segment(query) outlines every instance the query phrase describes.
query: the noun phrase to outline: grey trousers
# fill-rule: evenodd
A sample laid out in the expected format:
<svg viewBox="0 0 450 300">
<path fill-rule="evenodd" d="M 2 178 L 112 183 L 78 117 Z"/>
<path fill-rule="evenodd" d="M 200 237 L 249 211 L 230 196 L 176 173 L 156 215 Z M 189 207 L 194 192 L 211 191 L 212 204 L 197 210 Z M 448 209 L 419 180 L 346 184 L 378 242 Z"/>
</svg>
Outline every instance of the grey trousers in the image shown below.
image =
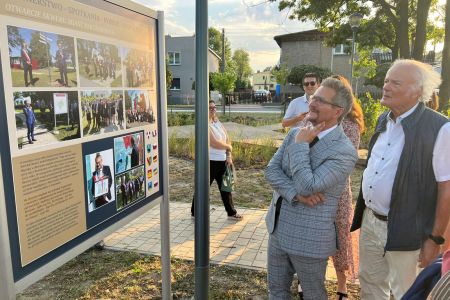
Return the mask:
<svg viewBox="0 0 450 300">
<path fill-rule="evenodd" d="M 268 255 L 268 273 L 269 299 L 278 300 L 291 299 L 292 295 L 290 291 L 294 273 L 296 273 L 301 284 L 305 300 L 328 300 L 327 293 L 324 282 L 328 258 L 318 259 L 289 254 L 282 250 L 279 243 L 275 232 L 269 236 Z"/>
</svg>

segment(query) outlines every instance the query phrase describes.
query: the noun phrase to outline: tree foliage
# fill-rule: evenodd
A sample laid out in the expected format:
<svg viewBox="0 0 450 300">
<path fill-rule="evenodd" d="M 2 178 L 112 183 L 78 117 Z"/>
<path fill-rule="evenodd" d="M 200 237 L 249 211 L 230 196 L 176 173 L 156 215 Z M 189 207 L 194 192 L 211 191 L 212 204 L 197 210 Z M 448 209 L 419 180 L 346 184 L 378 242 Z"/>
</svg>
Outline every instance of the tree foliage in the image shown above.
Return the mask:
<svg viewBox="0 0 450 300">
<path fill-rule="evenodd" d="M 229 92 L 233 90 L 235 86 L 236 76 L 234 73 L 230 72 L 219 73 L 215 72 L 217 73 L 211 73 L 211 80 L 213 84 L 214 87 L 222 93 L 223 97 Z"/>
<path fill-rule="evenodd" d="M 18 28 L 14 26 L 7 26 L 8 41 L 9 53 L 11 54 L 13 48 L 20 47 L 21 43 L 23 42 L 23 38 L 20 35 Z"/>
<path fill-rule="evenodd" d="M 222 32 L 215 28 L 211 27 L 208 30 L 208 45 L 215 53 L 221 57 L 222 57 Z M 232 54 L 230 42 L 228 40 L 225 35 L 225 63 L 226 69 L 228 69 L 233 66 L 232 61 Z"/>
<path fill-rule="evenodd" d="M 172 84 L 173 76 L 171 69 L 170 69 L 168 57 L 167 56 L 165 60 L 166 76 L 166 90 L 169 90 Z"/>
<path fill-rule="evenodd" d="M 271 70 L 271 74 L 275 77 L 277 83 L 278 83 L 284 86 L 285 85 L 287 84 L 287 81 L 290 71 L 287 66 L 286 64 L 282 64 L 282 65 L 275 67 Z"/>
<path fill-rule="evenodd" d="M 318 67 L 314 65 L 300 65 L 292 68 L 287 78 L 287 81 L 292 84 L 302 85 L 302 80 L 305 74 L 308 73 L 313 72 L 317 74 L 323 79 L 332 75 L 329 69 Z"/>
<path fill-rule="evenodd" d="M 250 60 L 248 52 L 242 49 L 238 49 L 236 50 L 235 50 L 232 58 L 235 66 L 236 82 L 236 86 L 239 87 L 245 87 L 249 84 L 247 84 L 249 76 L 252 74 L 252 70 L 250 66 Z M 239 84 L 240 86 L 237 85 Z"/>
</svg>

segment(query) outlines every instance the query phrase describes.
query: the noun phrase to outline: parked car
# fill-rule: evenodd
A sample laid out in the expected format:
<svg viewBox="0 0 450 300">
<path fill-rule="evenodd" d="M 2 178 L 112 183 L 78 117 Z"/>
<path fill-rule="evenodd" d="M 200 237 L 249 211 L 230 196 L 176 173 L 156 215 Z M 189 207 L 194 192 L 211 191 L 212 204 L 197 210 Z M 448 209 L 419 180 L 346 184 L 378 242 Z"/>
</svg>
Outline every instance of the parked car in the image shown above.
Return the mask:
<svg viewBox="0 0 450 300">
<path fill-rule="evenodd" d="M 271 97 L 270 91 L 265 90 L 261 89 L 262 90 L 255 90 L 253 93 L 253 97 L 256 102 L 265 102 L 270 101 Z"/>
</svg>

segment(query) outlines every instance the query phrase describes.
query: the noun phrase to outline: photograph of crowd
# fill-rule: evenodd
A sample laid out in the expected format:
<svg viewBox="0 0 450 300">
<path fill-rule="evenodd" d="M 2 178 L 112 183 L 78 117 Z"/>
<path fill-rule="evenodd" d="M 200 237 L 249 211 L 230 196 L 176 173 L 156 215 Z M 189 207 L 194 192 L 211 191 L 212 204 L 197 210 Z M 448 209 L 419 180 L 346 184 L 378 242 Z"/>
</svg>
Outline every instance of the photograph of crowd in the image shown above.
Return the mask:
<svg viewBox="0 0 450 300">
<path fill-rule="evenodd" d="M 132 128 L 149 124 L 155 123 L 156 119 L 156 97 L 154 92 L 139 90 L 129 90 L 125 92 L 125 99 L 126 121 L 126 128 Z"/>
<path fill-rule="evenodd" d="M 66 87 L 77 86 L 76 65 L 75 57 L 74 38 L 67 36 L 24 28 L 12 26 L 7 26 L 9 54 L 10 54 L 10 64 L 13 87 L 27 87 L 31 86 L 42 87 Z"/>
<path fill-rule="evenodd" d="M 144 164 L 144 139 L 142 131 L 137 133 L 131 134 L 125 136 L 119 137 L 114 139 L 114 151 L 115 173 L 121 173 Z"/>
<path fill-rule="evenodd" d="M 118 46 L 81 39 L 77 39 L 77 48 L 78 62 L 80 66 L 79 74 L 80 76 L 80 86 L 85 87 L 122 87 L 122 77 L 121 60 Z"/>
<path fill-rule="evenodd" d="M 155 78 L 156 75 L 155 70 L 154 55 L 150 52 L 143 51 L 132 49 L 122 48 L 124 63 L 125 87 L 139 87 L 154 88 Z"/>
<path fill-rule="evenodd" d="M 116 199 L 117 211 L 128 205 L 136 201 L 145 197 L 145 179 L 144 166 L 142 166 L 131 170 L 125 173 L 116 176 L 116 190 L 117 194 Z"/>
<path fill-rule="evenodd" d="M 82 116 L 83 134 L 84 136 L 104 133 L 116 131 L 124 129 L 124 116 L 123 91 L 113 91 L 99 90 L 97 91 L 81 91 L 81 102 Z"/>
<path fill-rule="evenodd" d="M 113 152 L 112 148 L 107 150 L 85 155 L 86 172 L 85 174 L 88 199 L 88 211 L 91 212 L 104 205 L 113 202 L 115 199 L 115 185 L 113 184 L 114 176 L 114 168 L 111 167 L 113 163 Z"/>
<path fill-rule="evenodd" d="M 17 140 L 19 149 L 26 148 L 37 145 L 43 145 L 61 141 L 74 139 L 80 137 L 80 128 L 78 96 L 76 91 L 60 91 L 56 92 L 44 91 L 23 91 L 13 93 L 15 113 L 16 131 Z"/>
</svg>

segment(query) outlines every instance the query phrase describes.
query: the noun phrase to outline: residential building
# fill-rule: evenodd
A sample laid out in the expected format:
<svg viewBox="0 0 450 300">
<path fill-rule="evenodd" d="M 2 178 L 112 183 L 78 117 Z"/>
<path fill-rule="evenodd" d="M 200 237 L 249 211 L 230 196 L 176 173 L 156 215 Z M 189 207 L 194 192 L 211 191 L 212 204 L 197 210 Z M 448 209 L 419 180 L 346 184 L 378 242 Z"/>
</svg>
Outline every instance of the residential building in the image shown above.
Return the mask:
<svg viewBox="0 0 450 300">
<path fill-rule="evenodd" d="M 195 35 L 191 36 L 187 36 L 173 37 L 169 35 L 165 36 L 166 58 L 168 61 L 168 67 L 172 73 L 172 84 L 168 91 L 168 104 L 194 104 L 195 100 L 195 92 L 194 88 L 195 82 Z M 208 64 L 209 72 L 218 72 L 220 68 L 220 57 L 211 49 L 209 49 L 208 56 Z"/>
<path fill-rule="evenodd" d="M 340 74 L 350 79 L 351 69 L 350 61 L 351 57 L 349 49 L 344 45 L 340 44 L 333 48 L 326 46 L 324 40 L 329 33 L 320 31 L 313 29 L 294 33 L 276 36 L 274 38 L 280 48 L 280 64 L 286 64 L 290 68 L 300 65 L 313 65 L 331 70 L 333 73 Z M 286 93 L 297 93 L 302 91 L 300 86 L 287 85 L 284 90 Z"/>
<path fill-rule="evenodd" d="M 266 90 L 275 92 L 276 86 L 276 81 L 275 77 L 271 74 L 271 71 L 257 71 L 256 73 L 252 74 L 250 81 L 252 82 L 252 86 L 254 91 L 259 90 Z"/>
</svg>

